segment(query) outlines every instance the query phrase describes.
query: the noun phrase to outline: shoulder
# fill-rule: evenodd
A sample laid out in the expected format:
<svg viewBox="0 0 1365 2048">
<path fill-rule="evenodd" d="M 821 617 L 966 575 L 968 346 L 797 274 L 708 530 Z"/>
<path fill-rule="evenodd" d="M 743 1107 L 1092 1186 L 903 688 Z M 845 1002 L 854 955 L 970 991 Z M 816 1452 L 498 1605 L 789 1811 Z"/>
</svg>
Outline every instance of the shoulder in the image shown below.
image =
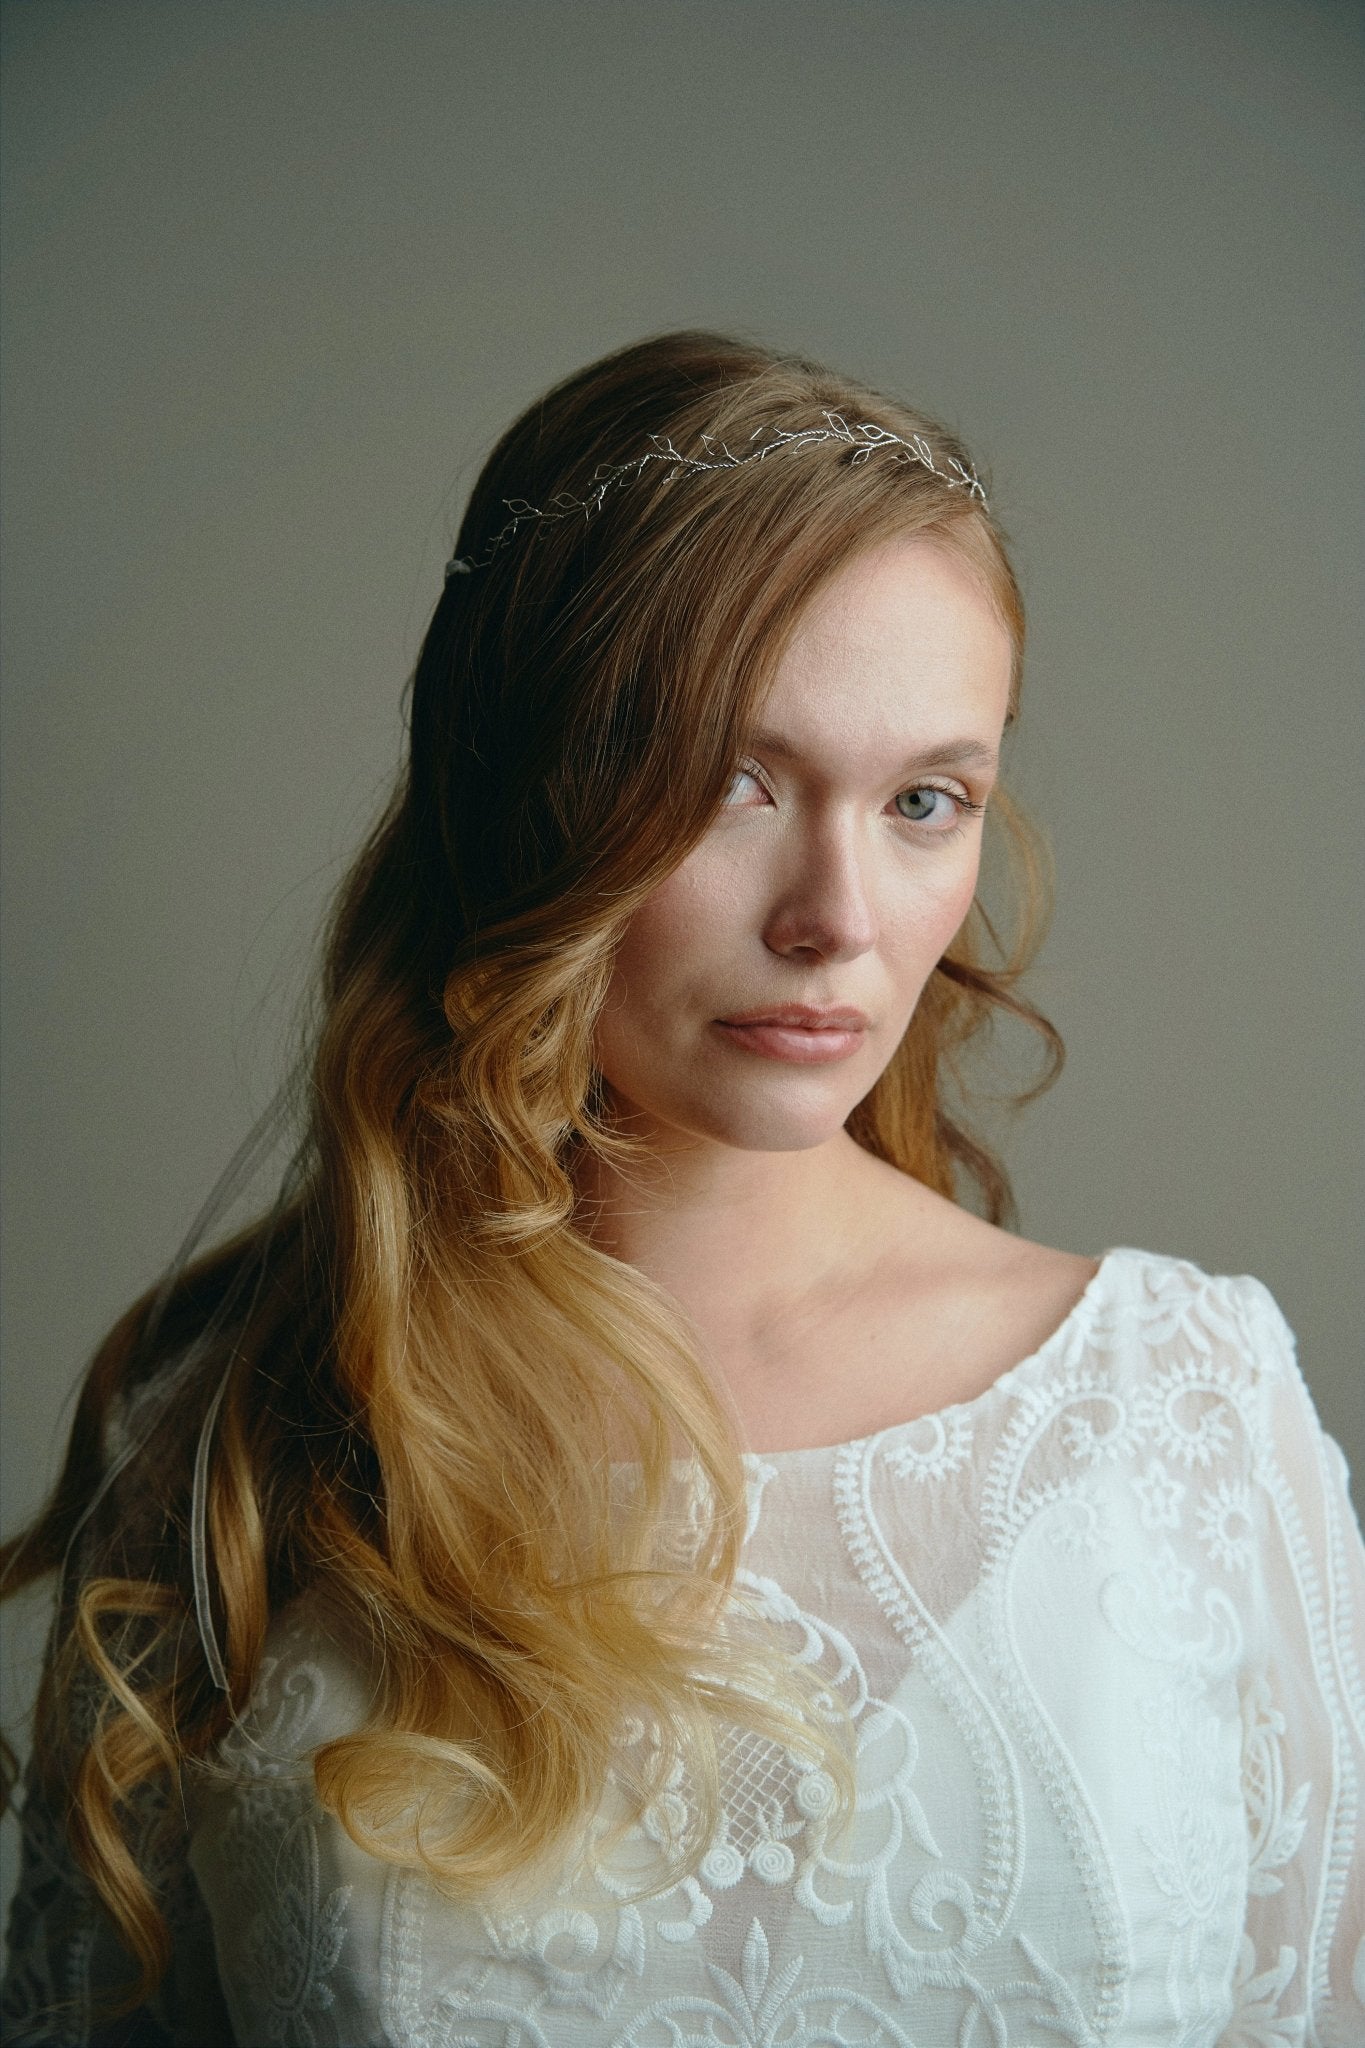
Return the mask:
<svg viewBox="0 0 1365 2048">
<path fill-rule="evenodd" d="M 1239 1363 L 1252 1372 L 1281 1372 L 1294 1365 L 1294 1335 L 1269 1289 L 1255 1276 L 1210 1273 L 1189 1259 L 1122 1246 L 1104 1253 L 1092 1292 L 1094 1322 L 1115 1342 L 1125 1339 L 1148 1350 L 1177 1351 L 1230 1364 Z"/>
<path fill-rule="evenodd" d="M 249 1703 L 220 1746 L 214 1764 L 231 1780 L 288 1779 L 307 1772 L 313 1755 L 321 1746 L 357 1731 L 372 1719 L 379 1699 L 379 1678 L 334 1605 L 315 1593 L 301 1596 L 273 1617 Z"/>
<path fill-rule="evenodd" d="M 1129 1487 L 1140 1504 L 1142 1528 L 1160 1533 L 1190 1514 L 1214 1550 L 1226 1537 L 1230 1555 L 1250 1557 L 1254 1514 L 1267 1510 L 1293 1521 L 1292 1501 L 1321 1503 L 1344 1495 L 1345 1461 L 1322 1427 L 1296 1359 L 1294 1335 L 1269 1289 L 1255 1275 L 1210 1273 L 1191 1260 L 1129 1247 L 1107 1250 L 1081 1300 L 1041 1349 L 999 1384 L 1011 1396 L 1004 1434 L 1021 1458 L 1054 1445 L 1060 1474 L 1074 1477 L 1078 1465 L 1105 1465 L 1120 1493 Z"/>
<path fill-rule="evenodd" d="M 1127 1380 L 1212 1375 L 1227 1385 L 1252 1389 L 1276 1380 L 1301 1385 L 1292 1331 L 1269 1289 L 1254 1275 L 1209 1272 L 1188 1257 L 1127 1246 L 1111 1248 L 1094 1257 L 1061 1250 L 1014 1235 L 897 1176 L 888 1201 L 899 1243 L 887 1268 L 920 1314 L 939 1300 L 992 1377 L 1014 1361 L 1040 1357 Z"/>
<path fill-rule="evenodd" d="M 1060 1329 L 1073 1321 L 1092 1343 L 1107 1351 L 1178 1353 L 1243 1369 L 1253 1375 L 1279 1372 L 1295 1367 L 1294 1334 L 1269 1289 L 1255 1275 L 1211 1273 L 1189 1258 L 1120 1245 L 1090 1259 L 1017 1239 L 1008 1239 L 996 1262 L 997 1284 L 1029 1293 L 1043 1308 L 1060 1303 L 1065 1307 L 1055 1320 Z"/>
<path fill-rule="evenodd" d="M 1210 1273 L 1189 1259 L 1121 1246 L 1105 1253 L 1094 1282 L 1064 1329 L 1062 1350 L 1079 1371 L 1097 1370 L 1114 1390 L 1133 1402 L 1133 1417 L 1143 1433 L 1190 1465 L 1206 1466 L 1216 1446 L 1238 1438 L 1251 1468 L 1273 1454 L 1287 1406 L 1295 1410 L 1303 1427 L 1320 1434 L 1310 1396 L 1298 1369 L 1294 1335 L 1269 1289 L 1253 1275 Z"/>
</svg>

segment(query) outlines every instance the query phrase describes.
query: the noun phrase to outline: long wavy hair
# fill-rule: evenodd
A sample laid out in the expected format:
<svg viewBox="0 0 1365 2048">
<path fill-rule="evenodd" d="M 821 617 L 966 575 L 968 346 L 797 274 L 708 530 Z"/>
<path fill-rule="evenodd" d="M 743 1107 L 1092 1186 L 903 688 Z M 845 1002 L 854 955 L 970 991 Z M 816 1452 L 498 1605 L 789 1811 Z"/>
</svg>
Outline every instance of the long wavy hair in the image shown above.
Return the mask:
<svg viewBox="0 0 1365 2048">
<path fill-rule="evenodd" d="M 691 1797 L 655 1890 L 697 1867 L 718 1821 L 722 1730 L 747 1727 L 830 1772 L 841 1817 L 854 1798 L 848 1723 L 747 1608 L 734 1583 L 745 1523 L 742 1450 L 677 1304 L 575 1227 L 575 1163 L 587 1152 L 627 1169 L 638 1155 L 611 1122 L 594 1062 L 594 1028 L 625 923 L 715 820 L 759 701 L 803 606 L 853 554 L 891 536 L 928 536 L 968 565 L 1013 638 L 1016 701 L 1023 611 L 1000 531 L 978 496 L 949 479 L 967 454 L 941 426 L 821 367 L 708 333 L 646 340 L 581 370 L 532 406 L 501 439 L 475 485 L 456 547 L 477 569 L 448 577 L 412 678 L 409 752 L 397 789 L 342 887 L 331 919 L 298 1157 L 271 1215 L 182 1265 L 129 1309 L 94 1354 L 51 1500 L 3 1552 L 6 1592 L 55 1573 L 59 1594 L 36 1720 L 35 1758 L 85 1869 L 138 1967 L 137 1999 L 165 1970 L 170 1942 L 152 1870 L 132 1828 L 138 1797 L 208 1760 L 251 1697 L 270 1620 L 303 1595 L 321 1600 L 372 1661 L 377 1687 L 368 1722 L 313 1756 L 318 1800 L 363 1847 L 469 1898 L 557 1853 L 615 1775 L 637 1816 L 682 1760 Z M 1040 1033 L 1050 1078 L 1061 1046 L 1016 986 L 1039 927 L 1041 873 L 1020 820 L 1000 804 L 1021 903 L 1004 941 L 976 907 L 927 984 L 898 1052 L 847 1124 L 857 1143 L 932 1188 L 1006 1215 L 1003 1167 L 963 1118 L 962 1049 L 1000 1012 Z M 819 425 L 828 413 L 929 445 L 933 466 L 823 440 L 705 473 L 649 464 L 591 514 L 531 520 L 500 547 L 511 506 L 582 500 L 605 465 L 632 463 L 661 435 L 681 451 Z M 692 1460 L 703 1510 L 685 1556 L 669 1523 L 671 1460 Z M 618 1738 L 625 1703 L 656 1736 L 631 1766 Z M 605 1443 L 634 1451 L 612 1473 Z"/>
</svg>

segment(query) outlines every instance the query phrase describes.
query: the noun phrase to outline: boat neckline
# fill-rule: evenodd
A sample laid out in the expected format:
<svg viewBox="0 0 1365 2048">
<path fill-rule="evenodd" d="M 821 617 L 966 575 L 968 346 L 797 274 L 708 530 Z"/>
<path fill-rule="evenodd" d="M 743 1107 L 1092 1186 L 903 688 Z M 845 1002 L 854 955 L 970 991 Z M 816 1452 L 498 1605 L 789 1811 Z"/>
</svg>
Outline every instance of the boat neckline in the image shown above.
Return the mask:
<svg viewBox="0 0 1365 2048">
<path fill-rule="evenodd" d="M 1130 1247 L 1111 1247 L 1096 1256 L 1096 1270 L 1064 1317 L 1033 1350 L 1000 1373 L 975 1396 L 887 1424 L 877 1430 L 827 1444 L 760 1451 L 745 1450 L 740 1454 L 747 1472 L 766 1465 L 777 1466 L 854 1451 L 909 1430 L 981 1408 L 1025 1372 L 1048 1357 L 1066 1341 L 1075 1323 L 1088 1313 L 1116 1261 L 1127 1258 L 1152 1256 Z M 640 1470 L 640 1460 L 613 1460 L 612 1471 Z M 696 1461 L 692 1459 L 674 1459 L 669 1462 L 674 1473 L 685 1473 Z"/>
</svg>

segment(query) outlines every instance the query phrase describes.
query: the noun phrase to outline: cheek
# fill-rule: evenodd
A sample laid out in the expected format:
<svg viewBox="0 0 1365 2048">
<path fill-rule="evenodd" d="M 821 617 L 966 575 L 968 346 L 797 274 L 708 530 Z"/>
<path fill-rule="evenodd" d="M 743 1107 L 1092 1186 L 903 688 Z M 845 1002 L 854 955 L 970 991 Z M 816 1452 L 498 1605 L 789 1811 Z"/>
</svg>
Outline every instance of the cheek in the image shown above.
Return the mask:
<svg viewBox="0 0 1365 2048">
<path fill-rule="evenodd" d="M 941 872 L 927 883 L 923 875 L 905 902 L 897 925 L 903 940 L 897 949 L 907 972 L 926 976 L 951 944 L 971 908 L 977 885 L 977 860 Z"/>
<path fill-rule="evenodd" d="M 594 1054 L 597 1066 L 613 1089 L 625 1100 L 660 1106 L 659 1084 L 693 1029 L 707 980 L 707 968 L 717 957 L 717 930 L 703 895 L 680 870 L 660 887 L 632 917 L 620 941 L 604 1005 L 596 1026 Z"/>
<path fill-rule="evenodd" d="M 688 982 L 706 978 L 707 968 L 724 960 L 729 939 L 744 911 L 738 899 L 737 878 L 718 864 L 692 859 L 659 886 L 629 922 L 618 949 L 611 997 L 634 1011 L 649 1007 L 651 1000 Z"/>
<path fill-rule="evenodd" d="M 968 867 L 956 880 L 954 886 L 946 892 L 941 909 L 940 927 L 942 934 L 940 953 L 945 949 L 960 928 L 968 913 L 975 897 L 979 875 L 979 859 L 974 856 Z"/>
</svg>

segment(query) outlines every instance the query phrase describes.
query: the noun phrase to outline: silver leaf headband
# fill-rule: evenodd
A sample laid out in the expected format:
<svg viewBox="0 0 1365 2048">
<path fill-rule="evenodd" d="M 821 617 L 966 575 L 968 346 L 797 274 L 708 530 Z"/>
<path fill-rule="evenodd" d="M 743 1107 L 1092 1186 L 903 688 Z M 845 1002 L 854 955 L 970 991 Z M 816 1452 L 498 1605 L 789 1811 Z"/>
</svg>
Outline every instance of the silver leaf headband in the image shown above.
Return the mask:
<svg viewBox="0 0 1365 2048">
<path fill-rule="evenodd" d="M 609 494 L 628 482 L 637 480 L 653 465 L 664 465 L 668 479 L 742 467 L 765 459 L 779 449 L 837 442 L 853 450 L 852 463 L 861 464 L 877 452 L 889 451 L 890 459 L 915 463 L 930 471 L 951 489 L 965 489 L 969 497 L 986 506 L 986 493 L 975 471 L 950 455 L 946 467 L 940 467 L 928 442 L 919 434 L 906 438 L 870 421 L 851 425 L 838 413 L 824 412 L 824 426 L 791 431 L 772 425 L 755 428 L 747 448 L 738 453 L 709 434 L 701 435 L 702 455 L 686 455 L 666 436 L 652 435 L 647 451 L 623 464 L 599 464 L 585 497 L 561 491 L 542 508 L 521 499 L 503 500 L 509 519 L 476 554 L 452 557 L 446 566 L 445 579 L 487 566 L 528 525 L 548 525 L 581 515 L 586 521 L 600 511 Z"/>
</svg>

